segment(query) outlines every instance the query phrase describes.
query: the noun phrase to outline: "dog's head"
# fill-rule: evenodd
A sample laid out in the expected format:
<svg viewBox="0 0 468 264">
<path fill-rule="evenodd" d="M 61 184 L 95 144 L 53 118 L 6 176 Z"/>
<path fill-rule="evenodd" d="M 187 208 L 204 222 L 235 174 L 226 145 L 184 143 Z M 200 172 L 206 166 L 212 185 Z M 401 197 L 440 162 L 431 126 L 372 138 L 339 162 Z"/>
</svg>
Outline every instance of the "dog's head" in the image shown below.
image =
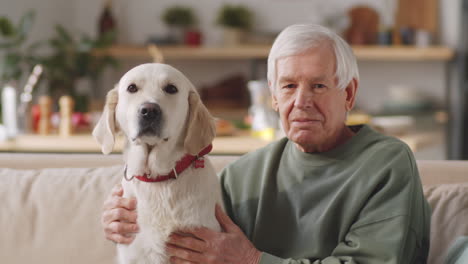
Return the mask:
<svg viewBox="0 0 468 264">
<path fill-rule="evenodd" d="M 130 142 L 136 144 L 146 144 L 153 147 L 166 142 L 173 142 L 177 144 L 183 144 L 186 152 L 195 155 L 212 141 L 215 135 L 215 127 L 213 118 L 202 103 L 194 86 L 181 72 L 168 65 L 155 63 L 139 65 L 127 72 L 120 80 L 113 90 L 108 92 L 103 113 L 94 130 L 93 135 L 101 145 L 103 154 L 109 154 L 113 148 L 116 131 L 120 129 L 127 137 Z"/>
</svg>

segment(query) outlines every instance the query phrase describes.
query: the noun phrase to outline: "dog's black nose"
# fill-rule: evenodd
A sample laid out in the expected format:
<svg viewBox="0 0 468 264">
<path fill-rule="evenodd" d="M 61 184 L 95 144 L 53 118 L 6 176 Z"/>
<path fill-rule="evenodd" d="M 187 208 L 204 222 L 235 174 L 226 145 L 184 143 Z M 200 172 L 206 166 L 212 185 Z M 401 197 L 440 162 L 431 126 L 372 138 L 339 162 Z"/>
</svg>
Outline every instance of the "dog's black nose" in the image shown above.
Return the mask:
<svg viewBox="0 0 468 264">
<path fill-rule="evenodd" d="M 161 109 L 159 105 L 154 103 L 145 103 L 140 106 L 139 113 L 140 117 L 144 118 L 143 119 L 148 121 L 160 118 L 161 114 Z"/>
</svg>

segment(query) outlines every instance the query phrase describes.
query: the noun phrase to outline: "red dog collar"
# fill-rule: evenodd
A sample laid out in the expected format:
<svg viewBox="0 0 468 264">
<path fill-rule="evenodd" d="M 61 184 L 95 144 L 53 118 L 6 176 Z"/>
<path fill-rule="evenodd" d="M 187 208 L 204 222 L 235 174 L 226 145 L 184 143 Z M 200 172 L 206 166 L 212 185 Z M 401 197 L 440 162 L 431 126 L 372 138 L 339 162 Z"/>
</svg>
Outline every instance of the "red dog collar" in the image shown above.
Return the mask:
<svg viewBox="0 0 468 264">
<path fill-rule="evenodd" d="M 180 174 L 191 165 L 193 164 L 195 168 L 204 168 L 204 160 L 203 156 L 209 153 L 212 149 L 212 145 L 210 144 L 195 156 L 193 155 L 187 154 L 181 159 L 176 163 L 176 165 L 170 173 L 165 175 L 159 175 L 155 177 L 150 178 L 148 174 L 134 176 L 128 180 L 131 180 L 133 177 L 139 180 L 145 182 L 160 182 L 165 181 L 171 179 L 176 179 L 178 176 Z M 124 176 L 126 176 L 126 170 L 125 168 Z"/>
</svg>

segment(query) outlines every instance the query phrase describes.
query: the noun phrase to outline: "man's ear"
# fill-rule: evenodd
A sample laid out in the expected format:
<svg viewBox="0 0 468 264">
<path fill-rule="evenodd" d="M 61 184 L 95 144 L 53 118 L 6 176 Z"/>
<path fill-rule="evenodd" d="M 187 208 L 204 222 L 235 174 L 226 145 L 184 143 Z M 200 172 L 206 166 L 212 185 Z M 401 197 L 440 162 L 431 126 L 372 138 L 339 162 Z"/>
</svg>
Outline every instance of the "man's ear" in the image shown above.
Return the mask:
<svg viewBox="0 0 468 264">
<path fill-rule="evenodd" d="M 104 154 L 109 154 L 113 149 L 115 141 L 116 126 L 115 123 L 115 114 L 116 106 L 118 102 L 118 91 L 117 86 L 108 92 L 106 98 L 106 102 L 104 108 L 103 113 L 100 118 L 92 133 L 94 137 L 98 142 L 101 146 L 101 149 Z"/>
<path fill-rule="evenodd" d="M 356 96 L 359 83 L 354 77 L 345 89 L 346 97 L 346 101 L 345 105 L 346 111 L 349 111 L 354 107 Z"/>
<path fill-rule="evenodd" d="M 200 97 L 196 91 L 190 91 L 188 100 L 189 102 L 189 111 L 187 119 L 186 134 L 184 142 L 184 147 L 187 152 L 192 155 L 197 155 L 198 153 L 212 142 L 216 134 L 216 128 L 215 124 L 214 119 L 206 108 L 201 101 Z"/>
<path fill-rule="evenodd" d="M 272 101 L 272 107 L 277 113 L 278 111 L 278 104 L 276 96 L 275 89 L 272 85 L 270 81 L 268 81 L 268 86 L 270 90 Z"/>
</svg>

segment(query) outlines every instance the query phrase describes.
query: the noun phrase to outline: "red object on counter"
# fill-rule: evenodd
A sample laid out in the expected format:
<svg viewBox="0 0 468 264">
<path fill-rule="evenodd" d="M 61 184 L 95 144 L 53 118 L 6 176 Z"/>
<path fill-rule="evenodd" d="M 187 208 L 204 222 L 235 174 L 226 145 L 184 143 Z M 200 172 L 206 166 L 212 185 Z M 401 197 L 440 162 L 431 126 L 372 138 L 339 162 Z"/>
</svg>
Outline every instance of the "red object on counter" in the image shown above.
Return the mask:
<svg viewBox="0 0 468 264">
<path fill-rule="evenodd" d="M 72 114 L 72 123 L 74 127 L 89 127 L 90 123 L 90 119 L 88 114 L 80 112 L 76 112 Z"/>
<path fill-rule="evenodd" d="M 38 104 L 36 104 L 31 106 L 31 110 L 32 124 L 32 128 L 35 133 L 39 132 L 38 131 L 39 122 L 40 116 L 40 108 Z"/>
<path fill-rule="evenodd" d="M 90 117 L 88 113 L 76 112 L 72 114 L 72 124 L 74 128 L 89 128 L 90 124 Z M 32 128 L 34 133 L 38 133 L 38 129 L 40 116 L 40 108 L 38 104 L 34 105 L 33 104 L 31 108 Z M 51 114 L 52 124 L 53 127 L 58 127 L 60 116 L 58 112 L 56 112 Z"/>
<path fill-rule="evenodd" d="M 198 31 L 193 30 L 191 31 L 187 31 L 185 34 L 185 44 L 191 46 L 197 46 L 201 45 L 202 34 Z"/>
</svg>

